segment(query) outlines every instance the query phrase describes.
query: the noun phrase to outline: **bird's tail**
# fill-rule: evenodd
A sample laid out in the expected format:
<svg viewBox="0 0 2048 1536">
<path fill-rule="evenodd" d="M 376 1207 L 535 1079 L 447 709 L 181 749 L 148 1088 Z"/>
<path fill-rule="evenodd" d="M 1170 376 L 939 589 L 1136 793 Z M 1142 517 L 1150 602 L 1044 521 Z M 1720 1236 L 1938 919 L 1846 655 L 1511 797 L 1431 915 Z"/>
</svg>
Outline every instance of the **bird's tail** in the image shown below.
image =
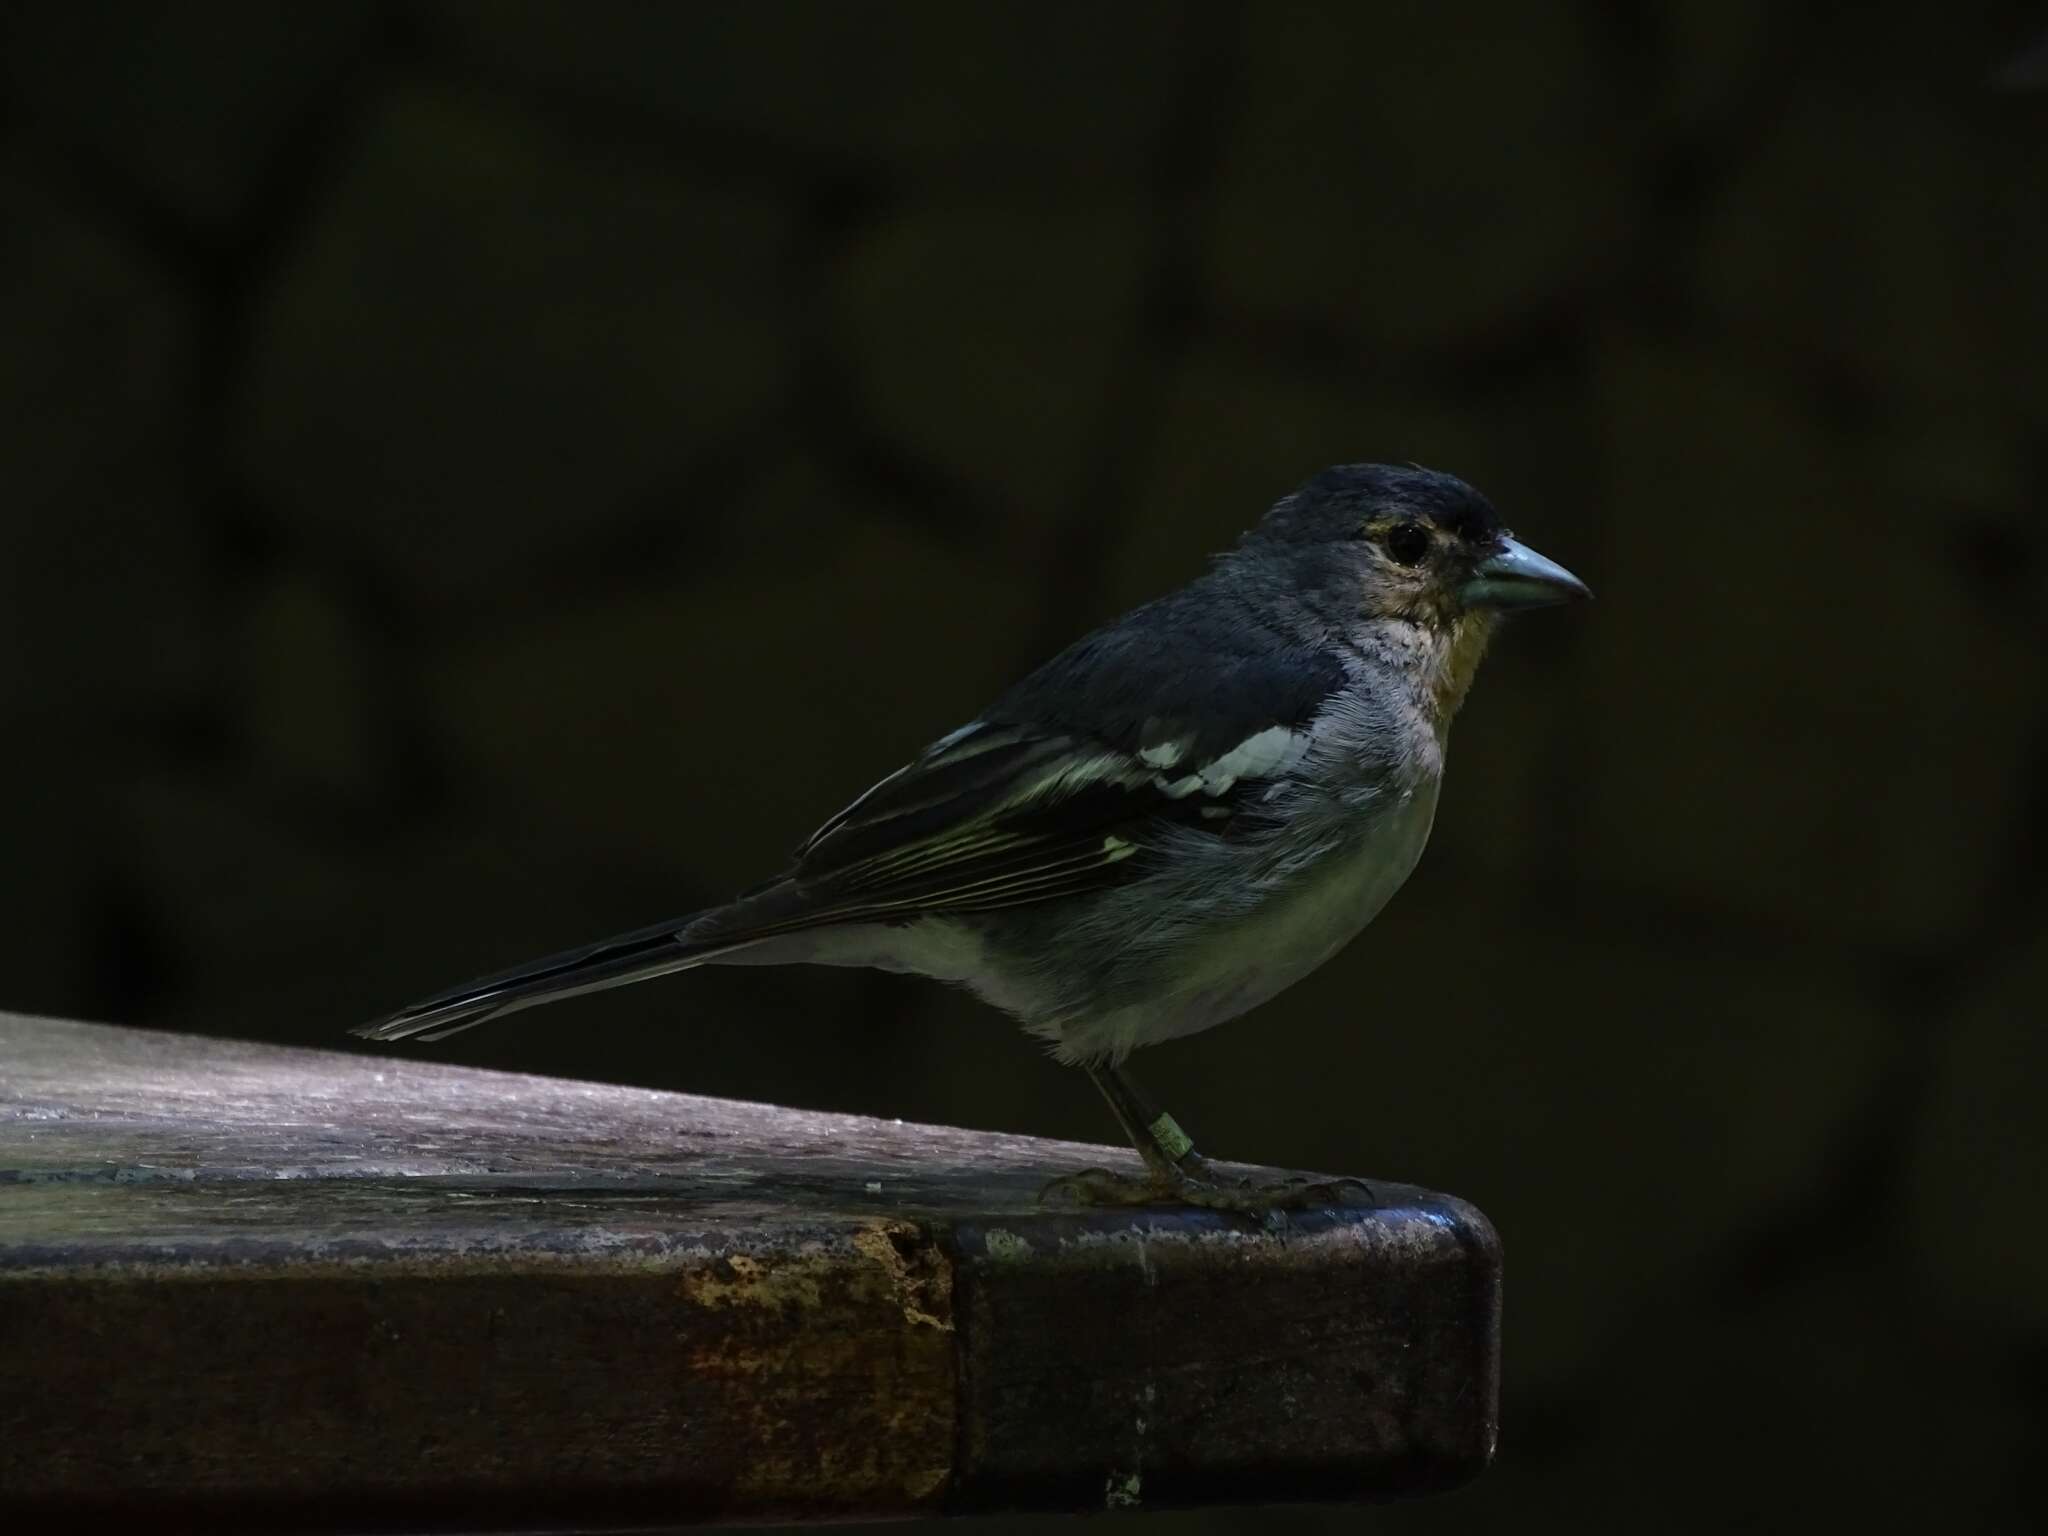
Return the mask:
<svg viewBox="0 0 2048 1536">
<path fill-rule="evenodd" d="M 761 942 L 758 936 L 706 933 L 712 925 L 702 917 L 679 919 L 536 960 L 506 972 L 476 980 L 413 1003 L 384 1018 L 352 1029 L 351 1033 L 372 1040 L 395 1040 L 416 1036 L 431 1042 L 521 1009 L 588 992 L 602 990 L 708 963 Z"/>
</svg>

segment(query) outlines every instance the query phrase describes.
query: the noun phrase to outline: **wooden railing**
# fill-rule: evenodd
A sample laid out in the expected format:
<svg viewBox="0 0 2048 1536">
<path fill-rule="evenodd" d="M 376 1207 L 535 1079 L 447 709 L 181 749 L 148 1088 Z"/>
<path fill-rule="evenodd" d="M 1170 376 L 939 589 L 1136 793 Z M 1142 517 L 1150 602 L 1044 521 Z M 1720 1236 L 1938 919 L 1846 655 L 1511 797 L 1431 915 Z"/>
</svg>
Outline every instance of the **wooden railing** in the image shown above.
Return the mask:
<svg viewBox="0 0 2048 1536">
<path fill-rule="evenodd" d="M 1484 1469 L 1493 1448 L 1498 1360 L 1499 1248 L 1484 1218 L 1461 1201 L 1402 1186 L 1376 1185 L 1377 1204 L 1253 1217 L 1174 1207 L 1077 1210 L 1039 1202 L 1046 1181 L 1087 1166 L 1136 1167 L 1122 1151 L 435 1065 L 0 1015 L 0 1526 L 72 1530 L 91 1517 L 275 1531 L 555 1529 L 1391 1497 L 1456 1485 Z"/>
</svg>

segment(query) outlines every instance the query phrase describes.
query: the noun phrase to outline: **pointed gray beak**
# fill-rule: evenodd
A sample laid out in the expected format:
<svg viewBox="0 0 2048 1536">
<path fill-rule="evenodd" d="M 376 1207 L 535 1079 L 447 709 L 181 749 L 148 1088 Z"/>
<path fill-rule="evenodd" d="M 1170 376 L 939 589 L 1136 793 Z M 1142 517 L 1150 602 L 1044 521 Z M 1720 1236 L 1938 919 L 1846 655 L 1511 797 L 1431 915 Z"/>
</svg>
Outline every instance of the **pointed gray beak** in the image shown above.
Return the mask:
<svg viewBox="0 0 2048 1536">
<path fill-rule="evenodd" d="M 1460 592 L 1467 606 L 1509 610 L 1547 606 L 1591 597 L 1590 589 L 1568 570 L 1510 537 L 1499 550 L 1481 562 Z"/>
</svg>

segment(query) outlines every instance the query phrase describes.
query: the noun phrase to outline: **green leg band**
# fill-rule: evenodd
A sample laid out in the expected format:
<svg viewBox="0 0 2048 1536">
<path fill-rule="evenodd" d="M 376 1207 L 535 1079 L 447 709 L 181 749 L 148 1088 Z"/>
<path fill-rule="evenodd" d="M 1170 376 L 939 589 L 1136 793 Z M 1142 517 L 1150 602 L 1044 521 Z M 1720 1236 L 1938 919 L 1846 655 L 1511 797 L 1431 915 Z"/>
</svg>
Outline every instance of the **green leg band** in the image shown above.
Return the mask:
<svg viewBox="0 0 2048 1536">
<path fill-rule="evenodd" d="M 1169 1159 L 1177 1163 L 1186 1157 L 1193 1149 L 1193 1142 L 1168 1113 L 1161 1112 L 1147 1128 L 1148 1133 Z"/>
</svg>

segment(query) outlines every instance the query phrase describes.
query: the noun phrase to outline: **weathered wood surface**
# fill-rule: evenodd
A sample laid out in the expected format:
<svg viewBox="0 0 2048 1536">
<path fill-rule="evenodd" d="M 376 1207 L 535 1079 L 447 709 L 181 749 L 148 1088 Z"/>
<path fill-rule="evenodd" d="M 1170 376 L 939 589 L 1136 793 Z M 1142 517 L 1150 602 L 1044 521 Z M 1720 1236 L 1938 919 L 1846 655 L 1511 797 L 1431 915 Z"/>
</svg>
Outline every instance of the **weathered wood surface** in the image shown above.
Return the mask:
<svg viewBox="0 0 2048 1536">
<path fill-rule="evenodd" d="M 271 1530 L 558 1528 L 1401 1496 L 1453 1485 L 1481 1471 L 1494 1445 L 1500 1254 L 1485 1219 L 1463 1202 L 1403 1186 L 1375 1185 L 1379 1204 L 1253 1219 L 1180 1208 L 1078 1211 L 1039 1204 L 1046 1180 L 1087 1166 L 1136 1167 L 1128 1152 L 350 1054 L 301 1051 L 0 1014 L 0 1527 L 56 1531 L 92 1515 Z"/>
</svg>

